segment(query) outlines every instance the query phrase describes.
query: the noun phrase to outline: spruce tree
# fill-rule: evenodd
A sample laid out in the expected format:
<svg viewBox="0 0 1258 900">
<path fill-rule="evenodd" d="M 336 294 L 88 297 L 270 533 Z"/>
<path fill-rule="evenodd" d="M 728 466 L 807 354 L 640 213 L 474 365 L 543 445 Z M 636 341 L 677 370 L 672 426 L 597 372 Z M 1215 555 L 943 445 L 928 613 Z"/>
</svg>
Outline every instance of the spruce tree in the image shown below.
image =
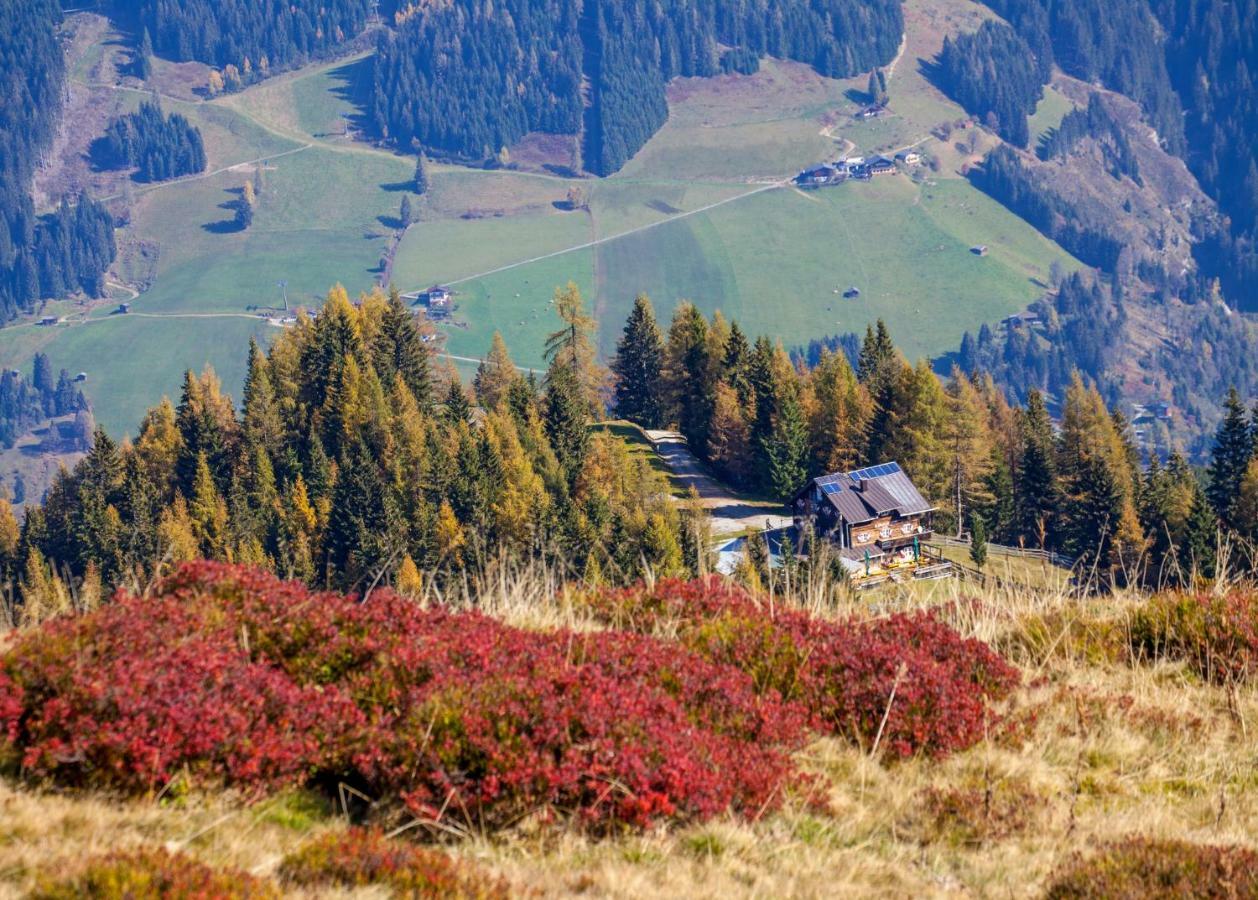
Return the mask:
<svg viewBox="0 0 1258 900">
<path fill-rule="evenodd" d="M 430 355 L 423 342 L 420 330 L 414 317 L 404 304 L 396 288 L 392 288 L 382 317 L 379 331 L 372 345 L 372 361 L 378 375 L 383 383 L 389 383 L 395 374 L 400 376 L 414 397 L 421 410 L 429 411 L 433 403 L 433 392 Z"/>
<path fill-rule="evenodd" d="M 574 483 L 584 465 L 590 442 L 588 405 L 585 401 L 578 378 L 568 364 L 553 364 L 547 376 L 547 383 L 543 406 L 545 432 L 570 485 Z"/>
<path fill-rule="evenodd" d="M 986 564 L 988 555 L 987 536 L 987 528 L 983 516 L 977 513 L 972 513 L 970 517 L 970 532 L 971 536 L 970 559 L 978 570 L 982 571 Z"/>
<path fill-rule="evenodd" d="M 1241 481 L 1254 453 L 1254 437 L 1239 394 L 1235 388 L 1230 388 L 1226 399 L 1224 417 L 1216 434 L 1208 472 L 1209 478 L 1207 494 L 1218 518 L 1229 528 L 1234 527 L 1233 508 L 1239 494 Z"/>
<path fill-rule="evenodd" d="M 709 385 L 710 351 L 708 339 L 709 326 L 703 315 L 692 303 L 682 302 L 676 309 L 669 330 L 666 355 L 667 393 L 680 430 L 686 437 L 697 454 L 706 455 L 712 408 L 712 392 Z"/>
<path fill-rule="evenodd" d="M 857 370 L 859 380 L 866 387 L 873 405 L 867 438 L 865 457 L 872 462 L 881 462 L 886 455 L 886 448 L 891 438 L 892 420 L 893 392 L 902 367 L 896 350 L 884 321 L 879 319 L 874 327 L 868 327 L 860 351 Z"/>
<path fill-rule="evenodd" d="M 1018 435 L 1019 445 L 1017 478 L 1015 484 L 1014 517 L 1014 530 L 1017 539 L 1036 547 L 1054 541 L 1055 530 L 1053 526 L 1057 510 L 1058 496 L 1054 438 L 1051 421 L 1041 393 L 1034 389 L 1029 394 L 1026 407 L 1019 416 Z"/>
<path fill-rule="evenodd" d="M 142 80 L 147 81 L 151 75 L 152 69 L 153 46 L 149 30 L 146 26 L 142 32 L 142 36 L 135 57 L 135 70 L 138 77 Z"/>
<path fill-rule="evenodd" d="M 422 196 L 429 190 L 429 182 L 426 157 L 422 150 L 421 150 L 418 156 L 414 176 L 414 189 L 416 194 Z"/>
<path fill-rule="evenodd" d="M 1185 562 L 1190 569 L 1205 578 L 1213 578 L 1215 575 L 1218 540 L 1218 520 L 1206 493 L 1198 486 L 1194 491 L 1186 526 L 1185 547 L 1186 558 Z"/>
<path fill-rule="evenodd" d="M 403 230 L 408 229 L 413 222 L 413 211 L 411 201 L 409 195 L 404 195 L 401 201 L 399 213 L 399 221 Z"/>
<path fill-rule="evenodd" d="M 443 418 L 452 425 L 465 424 L 471 422 L 471 406 L 462 383 L 456 377 L 450 380 L 442 411 Z"/>
<path fill-rule="evenodd" d="M 650 302 L 645 294 L 639 294 L 636 299 L 610 368 L 616 377 L 615 402 L 617 415 L 649 429 L 659 428 L 664 423 L 662 370 L 664 357 L 663 339 Z"/>
<path fill-rule="evenodd" d="M 741 403 L 745 406 L 749 406 L 751 401 L 751 388 L 748 371 L 751 355 L 751 347 L 737 320 L 731 324 L 729 336 L 726 341 L 720 374 L 724 381 L 734 389 Z"/>
<path fill-rule="evenodd" d="M 768 466 L 765 474 L 766 486 L 774 497 L 784 501 L 802 486 L 808 475 L 808 453 L 807 426 L 799 401 L 798 387 L 792 380 L 779 376 L 774 392 L 774 411 L 771 431 L 763 452 Z"/>
</svg>

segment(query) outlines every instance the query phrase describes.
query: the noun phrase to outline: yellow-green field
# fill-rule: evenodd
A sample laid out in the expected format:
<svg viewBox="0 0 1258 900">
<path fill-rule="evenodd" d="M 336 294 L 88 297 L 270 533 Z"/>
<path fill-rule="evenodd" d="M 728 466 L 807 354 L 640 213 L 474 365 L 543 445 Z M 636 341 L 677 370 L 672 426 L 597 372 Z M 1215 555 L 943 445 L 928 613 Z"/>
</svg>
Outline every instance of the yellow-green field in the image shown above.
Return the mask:
<svg viewBox="0 0 1258 900">
<path fill-rule="evenodd" d="M 519 364 L 539 367 L 555 285 L 577 281 L 598 316 L 602 350 L 610 352 L 635 294 L 647 292 L 665 319 L 680 298 L 739 319 L 748 332 L 772 334 L 789 346 L 886 318 L 898 341 L 911 356 L 933 356 L 955 349 L 962 333 L 1023 308 L 1038 295 L 1053 261 L 1075 265 L 1066 254 L 958 175 L 991 138 L 940 143 L 930 131 L 965 114 L 928 83 L 921 70 L 948 32 L 972 28 L 990 13 L 968 0 L 908 0 L 906 45 L 890 71 L 891 116 L 863 123 L 853 119 L 865 80 L 827 81 L 802 65 L 766 61 L 758 75 L 679 80 L 670 87 L 670 121 L 622 171 L 609 179 L 565 179 L 543 171 L 484 171 L 433 164 L 429 194 L 412 200 L 420 220 L 400 241 L 388 275 L 404 291 L 447 282 L 457 290 L 458 309 L 447 327 L 449 353 L 473 359 L 487 350 L 493 330 L 502 330 Z M 99 421 L 118 434 L 132 428 L 145 407 L 178 387 L 182 369 L 212 362 L 235 393 L 247 335 L 271 333 L 253 309 L 279 305 L 285 281 L 290 304 L 314 307 L 337 281 L 357 293 L 383 277 L 382 259 L 396 236 L 398 206 L 409 189 L 415 159 L 355 139 L 360 122 L 354 96 L 371 60 L 362 55 L 278 76 L 243 92 L 209 101 L 192 98 L 189 68 L 158 62 L 165 108 L 185 114 L 203 130 L 211 159 L 206 176 L 157 186 L 134 186 L 132 225 L 121 231 L 116 280 L 143 289 L 132 309 L 151 317 L 109 317 L 98 307 L 85 327 L 0 330 L 0 359 L 23 367 L 38 348 L 51 354 L 54 365 L 85 371 Z M 804 194 L 786 183 L 801 167 L 848 152 L 888 152 L 913 144 L 939 160 L 938 168 Z M 251 229 L 233 230 L 231 204 L 260 165 L 265 185 Z M 73 71 L 98 73 L 118 46 L 92 46 Z M 121 112 L 147 96 L 137 82 L 108 90 Z M 573 186 L 584 194 L 584 209 L 563 208 Z M 1041 116 L 1047 127 L 1064 112 L 1047 100 Z M 974 243 L 991 248 L 983 258 L 968 253 Z M 862 292 L 856 301 L 841 298 L 851 285 Z"/>
</svg>

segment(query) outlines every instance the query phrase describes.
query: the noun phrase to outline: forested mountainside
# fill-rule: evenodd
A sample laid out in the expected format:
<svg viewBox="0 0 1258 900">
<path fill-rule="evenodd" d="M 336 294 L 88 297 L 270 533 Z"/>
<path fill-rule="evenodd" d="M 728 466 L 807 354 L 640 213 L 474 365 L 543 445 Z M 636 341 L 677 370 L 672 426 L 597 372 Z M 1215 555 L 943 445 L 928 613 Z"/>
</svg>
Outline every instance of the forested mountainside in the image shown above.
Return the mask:
<svg viewBox="0 0 1258 900">
<path fill-rule="evenodd" d="M 1057 64 L 1066 73 L 1088 83 L 1097 83 L 1135 99 L 1169 151 L 1182 156 L 1186 146 L 1182 117 L 1182 107 L 1168 74 L 1159 25 L 1145 0 L 988 0 L 987 4 L 1009 21 L 1039 56 Z"/>
<path fill-rule="evenodd" d="M 101 276 L 115 255 L 112 221 L 104 209 L 81 198 L 77 204 L 64 203 L 59 210 L 41 221 L 30 198 L 30 182 L 39 158 L 52 142 L 59 118 L 65 74 L 61 48 L 54 32 L 62 12 L 56 0 L 34 0 L 9 8 L 0 38 L 0 323 L 31 307 L 38 299 L 80 289 L 92 294 L 99 293 Z"/>
<path fill-rule="evenodd" d="M 584 167 L 600 175 L 616 171 L 666 121 L 665 84 L 675 76 L 712 76 L 722 71 L 720 46 L 807 62 L 825 76 L 840 77 L 866 71 L 892 59 L 904 26 L 899 0 L 791 0 L 787 2 L 706 0 L 694 4 L 563 0 L 511 0 L 493 5 L 459 0 L 448 4 L 398 4 L 393 9 L 397 30 L 380 37 L 369 113 L 377 132 L 404 147 L 416 142 L 432 150 L 481 161 L 533 130 L 572 135 L 581 130 L 584 107 Z"/>
<path fill-rule="evenodd" d="M 88 408 L 83 394 L 64 369 L 54 379 L 52 366 L 46 354 L 38 353 L 34 356 L 30 380 L 26 379 L 19 370 L 7 370 L 0 374 L 0 448 L 10 448 L 16 439 L 33 426 L 51 417 L 67 415 Z"/>
<path fill-rule="evenodd" d="M 1258 3 L 1253 0 L 1238 0 L 1226 3 L 1208 0 L 1150 0 L 1167 34 L 1166 52 L 1171 78 L 1185 107 L 1188 135 L 1186 159 L 1205 189 L 1231 219 L 1231 226 L 1203 245 L 1203 265 L 1223 282 L 1225 296 L 1248 311 L 1258 307 L 1258 138 Z"/>
<path fill-rule="evenodd" d="M 1255 228 L 1258 223 L 1258 96 L 1253 73 L 1258 66 L 1258 4 L 1251 0 L 1225 3 L 1209 0 L 988 0 L 987 4 L 1006 18 L 1037 53 L 1051 53 L 1055 62 L 1068 74 L 1122 93 L 1139 102 L 1148 121 L 1169 151 L 1185 159 L 1207 193 L 1217 201 L 1231 221 L 1201 236 L 1196 255 L 1207 276 L 1220 278 L 1229 303 L 1250 310 L 1258 303 L 1258 252 L 1255 248 Z"/>
<path fill-rule="evenodd" d="M 139 31 L 147 29 L 158 54 L 179 61 L 197 60 L 219 67 L 233 66 L 245 77 L 255 71 L 263 75 L 270 67 L 290 64 L 331 49 L 360 33 L 366 26 L 372 6 L 371 0 L 111 0 L 110 7 Z"/>
<path fill-rule="evenodd" d="M 1027 42 L 1007 25 L 988 20 L 975 32 L 958 36 L 955 40 L 946 36 L 938 64 L 937 78 L 942 88 L 970 112 L 978 116 L 1009 142 L 1019 147 L 1026 147 L 1029 141 L 1028 115 L 1033 114 L 1052 73 L 1052 57 L 1039 57 Z"/>
<path fill-rule="evenodd" d="M 1201 237 L 1221 229 L 1221 215 L 1183 163 L 1159 146 L 1133 100 L 1060 78 L 1056 89 L 1069 93 L 1079 106 L 1043 138 L 1036 155 L 999 147 L 969 173 L 972 181 L 1101 272 L 1098 278 L 1059 280 L 1033 309 L 1034 325 L 982 330 L 962 342 L 961 364 L 989 371 L 1018 398 L 1034 387 L 1060 398 L 1074 367 L 1095 378 L 1110 403 L 1150 396 L 1173 403 L 1187 422 L 1203 426 L 1217 419 L 1219 397 L 1233 384 L 1248 393 L 1258 388 L 1247 322 L 1227 311 L 1198 261 Z M 1191 449 L 1199 452 L 1206 427 L 1198 427 Z"/>
</svg>

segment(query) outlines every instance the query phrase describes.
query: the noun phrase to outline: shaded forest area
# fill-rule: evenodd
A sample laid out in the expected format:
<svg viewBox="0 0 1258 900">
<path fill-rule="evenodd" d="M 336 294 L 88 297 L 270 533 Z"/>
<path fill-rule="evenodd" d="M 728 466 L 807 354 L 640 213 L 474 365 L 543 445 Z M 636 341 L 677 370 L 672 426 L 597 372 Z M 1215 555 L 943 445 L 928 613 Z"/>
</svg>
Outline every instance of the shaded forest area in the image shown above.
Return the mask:
<svg viewBox="0 0 1258 900">
<path fill-rule="evenodd" d="M 490 6 L 462 0 L 447 4 L 392 7 L 397 29 L 379 38 L 368 115 L 379 135 L 402 147 L 417 145 L 461 159 L 483 161 L 532 131 L 584 135 L 584 168 L 602 176 L 618 170 L 667 120 L 665 85 L 674 76 L 714 76 L 722 71 L 721 44 L 751 53 L 805 61 L 826 77 L 845 77 L 874 68 L 893 58 L 904 27 L 899 0 L 790 0 L 786 2 L 705 0 L 693 4 L 562 0 L 511 0 Z M 582 80 L 588 85 L 588 106 L 582 101 Z"/>
<path fill-rule="evenodd" d="M 1253 74 L 1258 66 L 1258 1 L 1250 0 L 1229 3 L 1207 0 L 986 0 L 987 4 L 1007 19 L 1038 55 L 1046 54 L 1068 74 L 1122 93 L 1139 102 L 1149 122 L 1168 151 L 1184 159 L 1205 190 L 1230 219 L 1223 227 L 1203 236 L 1195 255 L 1206 276 L 1219 279 L 1229 303 L 1252 310 L 1258 297 L 1258 153 L 1258 95 Z"/>
<path fill-rule="evenodd" d="M 102 275 L 116 254 L 111 217 L 103 207 L 81 196 L 75 203 L 64 199 L 59 209 L 45 217 L 38 216 L 30 196 L 30 183 L 41 156 L 51 144 L 57 127 L 65 79 L 64 60 L 55 30 L 63 15 L 56 0 L 33 0 L 8 10 L 5 29 L 0 29 L 0 324 L 33 307 L 39 299 L 79 290 L 96 296 L 102 291 Z"/>
<path fill-rule="evenodd" d="M 51 417 L 61 416 L 87 409 L 88 405 L 82 393 L 71 379 L 67 371 L 63 369 L 55 380 L 51 364 L 46 354 L 36 353 L 33 361 L 31 379 L 27 379 L 18 370 L 7 370 L 0 374 L 0 448 L 12 447 L 17 438 L 33 427 Z"/>
<path fill-rule="evenodd" d="M 204 171 L 206 167 L 206 155 L 201 132 L 180 114 L 164 115 L 158 103 L 144 102 L 138 112 L 116 118 L 110 122 L 105 135 L 93 148 L 93 152 L 103 166 L 114 168 L 134 167 L 136 181 L 157 182 Z"/>
<path fill-rule="evenodd" d="M 941 88 L 971 113 L 981 118 L 1008 142 L 1025 149 L 1029 142 L 1028 116 L 1033 113 L 1051 76 L 1052 60 L 1040 58 L 1021 36 L 1007 25 L 988 20 L 975 32 L 945 39 L 934 75 Z"/>
<path fill-rule="evenodd" d="M 159 55 L 181 62 L 195 60 L 222 68 L 234 66 L 247 82 L 253 75 L 264 76 L 270 68 L 294 64 L 330 50 L 359 34 L 367 25 L 372 0 L 111 0 L 109 7 L 115 15 L 138 33 L 145 28 L 151 33 L 153 46 Z"/>
</svg>

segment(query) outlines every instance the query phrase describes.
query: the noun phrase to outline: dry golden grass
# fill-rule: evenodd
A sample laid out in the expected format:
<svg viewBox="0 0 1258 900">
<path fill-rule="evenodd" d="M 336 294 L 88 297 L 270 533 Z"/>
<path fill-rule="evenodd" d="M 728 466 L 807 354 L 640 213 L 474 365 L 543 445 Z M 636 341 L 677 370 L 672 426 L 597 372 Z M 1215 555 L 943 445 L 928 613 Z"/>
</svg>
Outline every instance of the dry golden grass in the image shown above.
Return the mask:
<svg viewBox="0 0 1258 900">
<path fill-rule="evenodd" d="M 959 630 L 992 642 L 1021 667 L 1027 682 L 1010 707 L 1006 723 L 983 744 L 944 761 L 917 759 L 885 765 L 834 739 L 815 742 L 800 758 L 816 779 L 816 804 L 797 797 L 759 822 L 727 820 L 599 840 L 560 827 L 528 826 L 505 835 L 477 837 L 449 847 L 452 853 L 541 896 L 635 897 L 1035 896 L 1069 855 L 1132 834 L 1258 846 L 1258 781 L 1251 728 L 1258 727 L 1258 697 L 1251 686 L 1236 692 L 1202 683 L 1188 668 L 1170 662 L 1132 663 L 1121 650 L 1134 594 L 1085 599 L 1029 591 L 979 594 L 955 581 L 940 586 L 928 597 L 913 591 L 856 596 L 820 582 L 801 590 L 816 613 L 836 615 L 871 614 L 924 605 L 941 606 Z M 0 898 L 22 896 L 39 871 L 63 871 L 92 852 L 148 844 L 177 846 L 208 862 L 270 875 L 286 852 L 323 829 L 346 827 L 342 818 L 303 794 L 291 794 L 251 806 L 227 796 L 139 802 L 88 794 L 60 794 L 0 781 Z M 552 575 L 500 567 L 440 599 L 460 605 L 477 596 L 481 609 L 526 627 L 592 627 Z"/>
</svg>

